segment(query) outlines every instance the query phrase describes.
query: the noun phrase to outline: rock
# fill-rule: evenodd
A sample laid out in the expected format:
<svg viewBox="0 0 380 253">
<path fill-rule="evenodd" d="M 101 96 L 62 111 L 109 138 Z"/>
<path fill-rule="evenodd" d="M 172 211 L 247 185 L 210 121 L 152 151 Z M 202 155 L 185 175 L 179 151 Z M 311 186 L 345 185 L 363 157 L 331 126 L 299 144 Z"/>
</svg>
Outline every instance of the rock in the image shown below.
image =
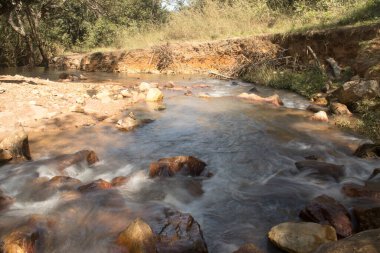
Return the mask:
<svg viewBox="0 0 380 253">
<path fill-rule="evenodd" d="M 253 101 L 259 102 L 263 102 L 270 103 L 276 106 L 284 105 L 283 104 L 283 103 L 279 96 L 276 94 L 272 96 L 264 98 L 252 93 L 251 94 L 245 93 L 243 93 L 237 96 L 240 98 L 242 98 L 247 99 Z"/>
<path fill-rule="evenodd" d="M 246 244 L 242 246 L 237 250 L 232 253 L 263 253 L 263 251 L 262 251 L 253 244 L 249 243 L 251 244 Z"/>
<path fill-rule="evenodd" d="M 145 99 L 148 102 L 155 102 L 162 101 L 164 97 L 163 93 L 157 88 L 152 88 L 150 89 L 149 89 Z"/>
<path fill-rule="evenodd" d="M 30 149 L 29 147 L 28 136 L 24 130 L 22 129 L 21 129 L 11 134 L 0 142 L 0 165 L 8 162 L 11 160 L 31 160 Z"/>
<path fill-rule="evenodd" d="M 85 113 L 85 111 L 82 105 L 78 104 L 76 104 L 74 105 L 69 108 L 70 112 L 81 113 Z"/>
<path fill-rule="evenodd" d="M 326 195 L 322 195 L 313 199 L 305 208 L 301 211 L 299 216 L 304 220 L 326 225 L 330 225 L 335 228 L 337 235 L 344 238 L 345 237 L 351 236 L 353 231 L 351 222 L 351 218 L 346 208 L 342 204 L 338 202 L 334 199 Z"/>
<path fill-rule="evenodd" d="M 260 93 L 256 87 L 255 86 L 251 88 L 248 92 L 249 93 Z"/>
<path fill-rule="evenodd" d="M 123 89 L 125 90 L 121 90 L 120 93 L 123 97 L 131 97 L 132 95 L 128 89 Z"/>
<path fill-rule="evenodd" d="M 122 246 L 128 249 L 128 253 L 156 253 L 156 243 L 157 239 L 150 226 L 142 220 L 138 218 L 131 223 L 124 231 L 120 233 L 117 239 L 117 243 Z"/>
<path fill-rule="evenodd" d="M 46 185 L 47 187 L 51 187 L 63 190 L 69 189 L 69 190 L 73 189 L 77 186 L 82 183 L 80 180 L 71 177 L 65 176 L 55 176 L 48 181 Z"/>
<path fill-rule="evenodd" d="M 304 161 L 300 161 L 295 163 L 296 166 L 298 170 L 302 171 L 309 170 L 314 173 L 321 175 L 325 175 L 333 177 L 336 180 L 338 180 L 345 175 L 345 169 L 343 165 L 337 165 L 319 161 L 311 160 L 306 160 Z"/>
<path fill-rule="evenodd" d="M 366 198 L 380 200 L 380 189 L 369 184 L 364 185 L 360 185 L 353 183 L 347 183 L 342 186 L 341 190 L 346 196 L 354 198 Z"/>
<path fill-rule="evenodd" d="M 158 106 L 154 108 L 154 110 L 159 111 L 161 111 L 166 110 L 166 106 L 162 104 L 160 105 L 158 105 Z"/>
<path fill-rule="evenodd" d="M 126 184 L 130 179 L 129 177 L 121 176 L 117 177 L 116 177 L 112 179 L 111 183 L 113 187 L 118 187 Z"/>
<path fill-rule="evenodd" d="M 6 92 L 6 90 L 4 89 L 0 89 L 0 94 L 2 94 Z"/>
<path fill-rule="evenodd" d="M 171 81 L 170 82 L 164 85 L 163 88 L 170 89 L 175 87 L 174 83 Z"/>
<path fill-rule="evenodd" d="M 346 105 L 340 103 L 334 102 L 330 104 L 330 108 L 331 112 L 337 115 L 352 115 L 352 114 L 349 110 Z"/>
<path fill-rule="evenodd" d="M 76 99 L 76 103 L 81 105 L 85 105 L 85 99 L 83 97 L 79 97 Z"/>
<path fill-rule="evenodd" d="M 379 83 L 375 80 L 363 81 L 357 80 L 359 81 L 351 81 L 347 82 L 340 87 L 335 91 L 332 94 L 333 97 L 337 98 L 340 103 L 347 105 L 351 105 L 354 103 L 364 99 L 370 99 L 375 98 L 380 96 L 380 90 Z"/>
<path fill-rule="evenodd" d="M 12 203 L 13 205 L 14 200 L 15 199 L 11 197 L 4 194 L 2 190 L 0 190 L 0 211 L 7 209 Z"/>
<path fill-rule="evenodd" d="M 331 68 L 333 76 L 335 77 L 333 78 L 339 79 L 341 77 L 341 73 L 342 69 L 338 64 L 333 58 L 327 58 L 326 61 L 329 65 L 330 69 Z"/>
<path fill-rule="evenodd" d="M 324 111 L 320 111 L 316 113 L 311 117 L 312 120 L 324 122 L 328 122 L 329 120 L 326 112 Z"/>
<path fill-rule="evenodd" d="M 150 177 L 163 176 L 169 177 L 173 176 L 178 173 L 185 175 L 196 176 L 200 176 L 206 166 L 206 163 L 194 157 L 190 156 L 176 156 L 178 157 L 164 158 L 160 159 L 156 162 L 151 163 L 149 175 Z"/>
<path fill-rule="evenodd" d="M 231 85 L 235 86 L 239 85 L 239 82 L 235 81 L 233 81 L 232 80 Z"/>
<path fill-rule="evenodd" d="M 313 101 L 316 105 L 325 107 L 326 106 L 328 105 L 328 102 L 326 98 L 324 97 L 316 97 L 318 98 L 314 98 Z"/>
<path fill-rule="evenodd" d="M 363 231 L 373 229 L 379 229 L 380 227 L 380 205 L 378 205 L 374 207 L 354 207 L 353 211 L 358 223 L 359 227 L 359 231 Z"/>
<path fill-rule="evenodd" d="M 148 90 L 153 88 L 157 88 L 157 86 L 150 83 L 144 82 L 142 82 L 139 86 L 139 90 L 142 92 L 148 91 Z"/>
<path fill-rule="evenodd" d="M 325 107 L 313 104 L 310 104 L 307 108 L 307 110 L 315 113 L 322 111 L 327 112 L 325 113 L 329 112 L 329 108 L 327 107 Z"/>
<path fill-rule="evenodd" d="M 380 144 L 373 144 L 368 143 L 360 145 L 354 153 L 355 156 L 362 158 L 380 158 Z"/>
<path fill-rule="evenodd" d="M 59 156 L 52 160 L 57 161 L 57 166 L 58 170 L 62 171 L 68 167 L 82 162 L 86 162 L 89 167 L 99 161 L 99 159 L 94 151 L 90 150 L 82 150 L 72 154 L 70 154 Z"/>
<path fill-rule="evenodd" d="M 157 245 L 157 252 L 174 253 L 208 253 L 207 246 L 203 237 L 203 234 L 199 224 L 190 214 L 186 214 L 171 210 L 167 210 L 165 215 L 166 217 L 161 223 L 160 229 L 158 233 L 159 241 Z"/>
<path fill-rule="evenodd" d="M 84 193 L 91 192 L 99 190 L 103 190 L 110 189 L 112 188 L 112 184 L 104 180 L 100 179 L 93 181 L 93 182 L 79 187 L 78 190 L 79 192 Z"/>
<path fill-rule="evenodd" d="M 117 128 L 120 130 L 126 131 L 130 131 L 139 126 L 139 121 L 129 116 L 125 118 L 118 121 L 116 125 L 116 129 Z"/>
<path fill-rule="evenodd" d="M 186 96 L 192 96 L 193 94 L 191 90 L 187 90 L 184 94 Z"/>
<path fill-rule="evenodd" d="M 375 230 L 370 230 L 359 233 L 351 237 L 341 240 L 337 242 L 333 242 L 322 245 L 319 249 L 314 252 L 317 253 L 380 253 L 380 228 Z"/>
<path fill-rule="evenodd" d="M 334 228 L 328 225 L 322 225 L 315 223 L 297 223 L 287 222 L 278 225 L 272 228 L 269 233 L 268 236 L 271 242 L 283 250 L 290 253 L 311 253 L 315 251 L 320 246 L 326 243 L 330 242 L 337 241 L 336 233 Z"/>
<path fill-rule="evenodd" d="M 211 98 L 210 94 L 208 93 L 199 93 L 198 96 L 200 98 Z"/>
</svg>

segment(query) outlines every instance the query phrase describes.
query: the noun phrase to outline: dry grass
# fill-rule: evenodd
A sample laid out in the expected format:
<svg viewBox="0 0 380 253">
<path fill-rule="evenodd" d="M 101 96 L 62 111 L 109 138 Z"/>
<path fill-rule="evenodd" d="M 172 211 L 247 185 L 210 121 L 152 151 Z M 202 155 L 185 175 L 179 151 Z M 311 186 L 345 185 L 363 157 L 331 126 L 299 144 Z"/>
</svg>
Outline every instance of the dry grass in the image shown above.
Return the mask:
<svg viewBox="0 0 380 253">
<path fill-rule="evenodd" d="M 279 33 L 288 33 L 298 31 L 320 28 L 332 27 L 340 25 L 355 24 L 366 22 L 377 22 L 380 18 L 376 11 L 379 6 L 379 0 L 321 0 L 317 7 L 311 8 L 306 4 L 298 3 L 292 11 L 284 12 L 269 9 L 265 0 L 246 1 L 242 0 L 236 0 L 233 5 L 223 4 L 218 3 L 212 0 L 205 0 L 206 4 L 202 10 L 198 8 L 188 8 L 171 14 L 168 22 L 158 27 L 148 24 L 142 27 L 138 28 L 119 29 L 118 35 L 111 49 L 129 49 L 142 48 L 164 44 L 168 42 L 195 41 L 205 41 L 237 37 L 246 37 L 256 35 Z M 99 50 L 98 48 L 90 51 Z"/>
</svg>

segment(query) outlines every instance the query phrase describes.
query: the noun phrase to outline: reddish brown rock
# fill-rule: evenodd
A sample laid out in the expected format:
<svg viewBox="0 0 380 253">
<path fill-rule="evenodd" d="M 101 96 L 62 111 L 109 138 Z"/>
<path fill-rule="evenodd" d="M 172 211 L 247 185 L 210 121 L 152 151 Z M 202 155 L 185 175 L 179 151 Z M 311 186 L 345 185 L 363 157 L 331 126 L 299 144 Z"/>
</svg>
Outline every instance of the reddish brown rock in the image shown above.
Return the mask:
<svg viewBox="0 0 380 253">
<path fill-rule="evenodd" d="M 58 170 L 62 171 L 68 167 L 73 166 L 71 165 L 77 164 L 82 162 L 86 162 L 88 166 L 90 166 L 94 164 L 99 161 L 99 160 L 95 152 L 90 150 L 82 150 L 73 154 L 63 155 L 56 158 Z"/>
<path fill-rule="evenodd" d="M 253 244 L 246 244 L 244 245 L 237 250 L 232 253 L 263 253 L 263 251 L 262 251 Z"/>
<path fill-rule="evenodd" d="M 110 189 L 112 188 L 112 184 L 104 180 L 100 179 L 93 181 L 93 182 L 79 187 L 78 190 L 79 191 L 83 193 L 96 191 L 99 190 L 103 190 Z"/>
<path fill-rule="evenodd" d="M 379 158 L 380 156 L 380 144 L 372 144 L 366 143 L 368 144 L 364 144 L 358 147 L 356 151 L 354 153 L 355 156 L 362 158 Z"/>
<path fill-rule="evenodd" d="M 369 185 L 360 185 L 353 183 L 347 183 L 345 184 L 344 184 L 341 190 L 346 196 L 354 198 L 367 198 L 376 199 L 380 200 L 380 190 L 374 188 Z"/>
<path fill-rule="evenodd" d="M 14 200 L 15 199 L 11 197 L 4 194 L 3 191 L 0 190 L 0 211 L 1 211 L 8 208 L 12 203 L 13 205 Z"/>
<path fill-rule="evenodd" d="M 359 227 L 359 231 L 363 231 L 373 229 L 379 229 L 380 227 L 380 205 L 373 207 L 362 208 L 364 207 L 354 207 L 354 214 L 357 219 L 357 220 Z"/>
<path fill-rule="evenodd" d="M 299 215 L 303 220 L 308 221 L 314 222 L 325 225 L 330 225 L 334 227 L 337 233 L 337 235 L 343 238 L 346 237 L 351 236 L 353 231 L 350 215 L 345 207 L 334 199 L 326 195 L 322 195 L 313 199 L 300 213 Z"/>
<path fill-rule="evenodd" d="M 167 210 L 166 214 L 166 218 L 162 224 L 161 228 L 158 234 L 159 241 L 157 245 L 158 252 L 175 253 L 208 253 L 207 246 L 203 237 L 203 234 L 199 224 L 198 224 L 190 214 L 185 214 L 171 210 Z"/>
<path fill-rule="evenodd" d="M 82 183 L 80 180 L 73 178 L 65 176 L 55 176 L 47 182 L 47 186 L 59 189 L 65 188 L 66 189 L 71 189 L 78 185 Z"/>
<path fill-rule="evenodd" d="M 331 112 L 337 115 L 349 115 L 349 116 L 353 114 L 349 111 L 349 110 L 346 105 L 340 103 L 334 102 L 332 104 L 331 102 L 330 108 Z"/>
<path fill-rule="evenodd" d="M 116 177 L 112 179 L 111 183 L 113 187 L 118 187 L 126 184 L 130 179 L 130 177 L 120 176 L 118 177 Z"/>
<path fill-rule="evenodd" d="M 298 170 L 302 171 L 309 170 L 315 173 L 322 175 L 327 175 L 332 177 L 337 180 L 343 176 L 344 176 L 344 166 L 342 165 L 337 165 L 319 161 L 311 160 L 306 160 L 304 161 L 300 161 L 295 163 L 296 166 Z"/>
<path fill-rule="evenodd" d="M 151 163 L 150 168 L 149 176 L 151 177 L 162 176 L 166 176 L 171 177 L 178 173 L 185 175 L 196 176 L 200 176 L 206 166 L 206 163 L 194 157 L 190 156 L 176 156 L 178 157 L 164 158 L 161 159 L 156 162 Z"/>
</svg>

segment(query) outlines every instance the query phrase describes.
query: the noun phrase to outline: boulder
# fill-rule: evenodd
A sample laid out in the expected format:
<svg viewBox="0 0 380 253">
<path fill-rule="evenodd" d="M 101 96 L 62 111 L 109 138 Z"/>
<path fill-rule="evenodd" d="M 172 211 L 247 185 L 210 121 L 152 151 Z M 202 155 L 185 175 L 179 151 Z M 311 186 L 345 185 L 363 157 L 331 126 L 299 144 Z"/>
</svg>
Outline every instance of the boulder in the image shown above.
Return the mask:
<svg viewBox="0 0 380 253">
<path fill-rule="evenodd" d="M 358 223 L 359 229 L 359 231 L 363 231 L 373 229 L 379 229 L 380 227 L 380 205 L 376 205 L 378 206 L 370 207 L 354 207 L 353 211 Z"/>
<path fill-rule="evenodd" d="M 313 253 L 380 253 L 380 228 L 375 230 L 370 230 L 359 233 L 351 237 L 335 242 L 328 243 L 323 245 L 317 250 Z"/>
<path fill-rule="evenodd" d="M 249 243 L 250 244 L 246 244 L 242 246 L 237 250 L 232 253 L 263 253 L 263 251 L 262 251 L 253 244 Z"/>
<path fill-rule="evenodd" d="M 178 156 L 176 157 L 164 158 L 160 159 L 156 162 L 151 163 L 150 168 L 149 176 L 152 177 L 162 176 L 171 177 L 178 173 L 185 175 L 196 176 L 200 176 L 206 166 L 206 163 L 192 156 Z"/>
<path fill-rule="evenodd" d="M 355 156 L 362 158 L 379 158 L 380 156 L 380 145 L 379 143 L 375 144 L 365 143 L 367 144 L 360 145 L 354 153 Z"/>
<path fill-rule="evenodd" d="M 138 218 L 131 223 L 124 231 L 120 233 L 117 239 L 117 244 L 127 248 L 129 253 L 156 253 L 156 245 L 157 239 L 150 226 L 142 220 Z"/>
<path fill-rule="evenodd" d="M 145 99 L 148 102 L 155 102 L 162 101 L 164 97 L 163 93 L 157 88 L 150 88 L 148 91 L 148 92 Z"/>
<path fill-rule="evenodd" d="M 316 113 L 311 117 L 312 120 L 324 122 L 328 122 L 329 120 L 327 113 L 324 111 L 320 111 Z"/>
<path fill-rule="evenodd" d="M 299 216 L 304 220 L 332 226 L 335 228 L 337 235 L 344 238 L 352 235 L 353 230 L 351 220 L 349 213 L 345 207 L 340 203 L 334 199 L 330 197 L 325 195 L 320 196 L 315 198 L 301 211 Z"/>
<path fill-rule="evenodd" d="M 330 109 L 333 114 L 338 115 L 347 115 L 351 116 L 352 114 L 349 109 L 348 109 L 346 105 L 340 103 L 334 102 L 330 104 Z"/>
<path fill-rule="evenodd" d="M 343 185 L 341 190 L 346 196 L 354 198 L 366 198 L 380 200 L 380 190 L 378 186 L 369 184 L 368 183 L 365 185 L 361 185 L 353 183 L 347 183 Z"/>
<path fill-rule="evenodd" d="M 310 104 L 306 109 L 309 111 L 316 113 L 321 112 L 319 111 L 329 112 L 330 109 L 327 107 L 320 106 L 315 104 Z"/>
<path fill-rule="evenodd" d="M 284 104 L 283 103 L 279 96 L 276 94 L 272 96 L 264 98 L 253 93 L 243 93 L 237 96 L 240 98 L 242 98 L 257 102 L 261 102 L 270 103 L 276 106 L 280 106 Z"/>
<path fill-rule="evenodd" d="M 71 166 L 82 162 L 86 162 L 89 167 L 99 161 L 99 159 L 94 151 L 90 150 L 82 150 L 73 154 L 69 154 L 60 156 L 53 159 L 57 162 L 57 168 L 60 172 L 67 168 Z"/>
<path fill-rule="evenodd" d="M 28 136 L 23 129 L 20 129 L 7 137 L 0 142 L 0 165 L 6 163 L 11 160 L 31 160 L 30 149 L 29 147 Z"/>
<path fill-rule="evenodd" d="M 354 103 L 364 99 L 370 99 L 375 98 L 380 96 L 380 90 L 379 83 L 375 80 L 370 80 L 366 81 L 362 80 L 355 81 L 351 81 L 347 82 L 340 87 L 335 91 L 332 94 L 333 97 L 337 98 L 340 103 L 347 105 L 351 105 Z"/>
<path fill-rule="evenodd" d="M 79 192 L 84 193 L 91 192 L 99 190 L 103 190 L 110 189 L 112 188 L 112 184 L 104 180 L 100 179 L 93 181 L 93 182 L 79 187 L 78 190 Z"/>
<path fill-rule="evenodd" d="M 329 176 L 333 177 L 335 180 L 339 180 L 340 178 L 344 176 L 345 172 L 344 166 L 342 165 L 337 165 L 315 160 L 306 160 L 304 161 L 300 161 L 295 163 L 296 167 L 300 171 L 310 170 L 312 172 L 320 175 Z"/>
<path fill-rule="evenodd" d="M 315 251 L 320 246 L 326 243 L 330 242 L 337 241 L 336 233 L 334 228 L 328 225 L 322 225 L 315 223 L 299 223 L 287 222 L 278 225 L 272 228 L 269 233 L 268 236 L 271 242 L 278 247 L 283 250 L 290 253 L 310 253 Z"/>
<path fill-rule="evenodd" d="M 190 214 L 186 214 L 171 210 L 166 210 L 165 216 L 166 216 L 164 220 L 160 221 L 161 227 L 159 233 L 158 231 L 159 242 L 157 245 L 157 252 L 174 253 L 207 253 L 208 251 L 207 246 L 203 237 L 203 234 L 199 224 L 194 219 Z"/>
</svg>

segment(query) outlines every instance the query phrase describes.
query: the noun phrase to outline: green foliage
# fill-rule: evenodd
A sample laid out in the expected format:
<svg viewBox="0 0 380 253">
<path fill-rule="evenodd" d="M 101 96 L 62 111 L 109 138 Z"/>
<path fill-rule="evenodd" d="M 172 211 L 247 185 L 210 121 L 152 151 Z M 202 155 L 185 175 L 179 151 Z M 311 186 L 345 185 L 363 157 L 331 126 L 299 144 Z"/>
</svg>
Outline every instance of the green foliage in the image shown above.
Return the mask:
<svg viewBox="0 0 380 253">
<path fill-rule="evenodd" d="M 282 70 L 277 70 L 270 66 L 265 66 L 265 65 L 253 70 L 251 70 L 243 76 L 243 80 L 251 82 L 257 82 L 264 85 L 274 88 L 279 89 L 284 89 L 293 91 L 299 94 L 310 98 L 314 94 L 321 91 L 321 90 L 325 85 L 327 81 L 327 76 L 323 73 L 317 68 L 313 67 L 303 71 L 294 71 L 286 69 Z"/>
</svg>

